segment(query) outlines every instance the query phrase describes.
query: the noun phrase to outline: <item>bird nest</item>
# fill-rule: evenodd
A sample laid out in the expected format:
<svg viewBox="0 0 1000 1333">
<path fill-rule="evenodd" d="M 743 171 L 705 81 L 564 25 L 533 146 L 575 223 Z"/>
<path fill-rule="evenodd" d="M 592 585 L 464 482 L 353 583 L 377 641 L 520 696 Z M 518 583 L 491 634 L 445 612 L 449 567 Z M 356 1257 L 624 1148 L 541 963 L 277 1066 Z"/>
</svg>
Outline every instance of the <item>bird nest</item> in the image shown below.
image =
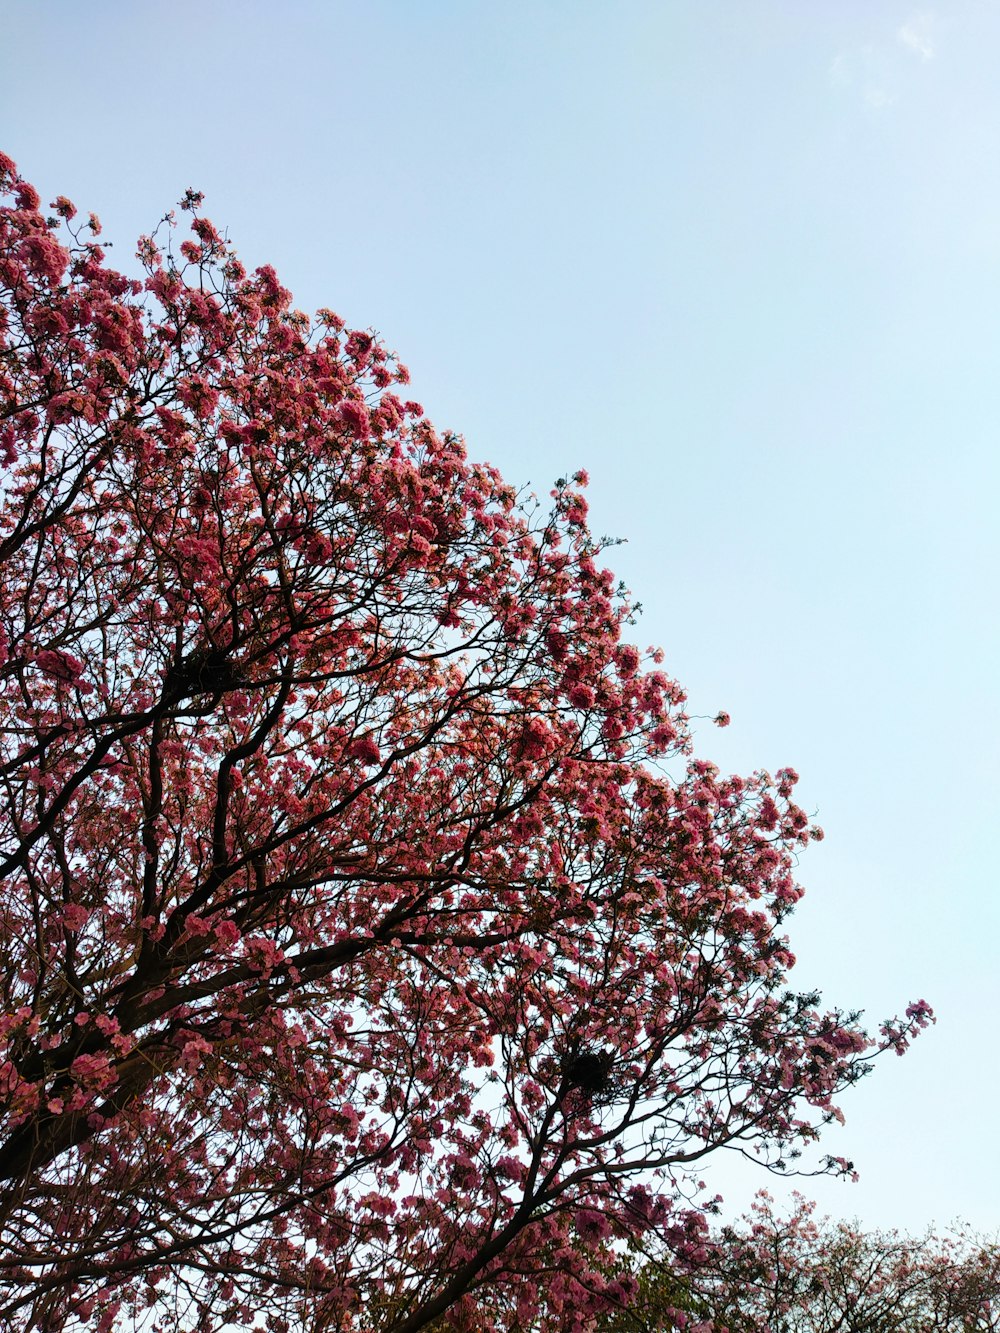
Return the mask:
<svg viewBox="0 0 1000 1333">
<path fill-rule="evenodd" d="M 218 695 L 237 687 L 246 679 L 240 665 L 229 658 L 226 649 L 202 648 L 195 650 L 179 662 L 171 664 L 165 679 L 165 688 L 176 700 L 207 694 Z"/>
<path fill-rule="evenodd" d="M 619 1090 L 614 1074 L 615 1051 L 611 1050 L 584 1049 L 572 1051 L 564 1060 L 561 1067 L 563 1095 L 575 1090 L 592 1103 L 606 1103 L 614 1100 Z"/>
</svg>

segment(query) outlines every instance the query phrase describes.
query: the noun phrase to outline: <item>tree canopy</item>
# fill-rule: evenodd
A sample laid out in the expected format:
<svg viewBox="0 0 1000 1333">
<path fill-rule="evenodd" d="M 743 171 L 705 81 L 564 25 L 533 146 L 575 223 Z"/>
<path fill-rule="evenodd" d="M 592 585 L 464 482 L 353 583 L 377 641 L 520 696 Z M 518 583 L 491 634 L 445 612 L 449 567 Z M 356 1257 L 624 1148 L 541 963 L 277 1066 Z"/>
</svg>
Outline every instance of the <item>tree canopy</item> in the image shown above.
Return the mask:
<svg viewBox="0 0 1000 1333">
<path fill-rule="evenodd" d="M 0 1316 L 11 1328 L 221 1329 L 265 1320 L 268 1328 L 420 1330 L 447 1313 L 453 1327 L 577 1329 L 634 1295 L 635 1280 L 611 1269 L 615 1246 L 654 1230 L 680 1257 L 703 1245 L 706 1217 L 680 1186 L 706 1155 L 730 1147 L 782 1170 L 837 1115 L 836 1095 L 930 1020 L 923 1000 L 869 1038 L 854 1012 L 820 1008 L 818 995 L 791 990 L 784 921 L 800 895 L 793 862 L 815 831 L 794 800 L 795 772 L 729 777 L 693 755 L 683 690 L 626 637 L 635 616 L 587 527 L 583 472 L 559 481 L 545 503 L 518 492 L 403 395 L 408 373 L 373 333 L 296 311 L 270 266 L 248 273 L 188 192 L 189 235 L 176 246 L 173 214 L 140 243 L 135 277 L 109 267 L 94 214 L 84 225 L 63 196 L 43 212 L 37 191 L 0 157 L 0 644 L 3 804 L 0 820 Z"/>
<path fill-rule="evenodd" d="M 629 1307 L 598 1317 L 600 1333 L 658 1333 L 662 1330 L 682 1330 L 686 1333 L 888 1333 L 995 1333 L 1000 1327 L 1000 1244 L 958 1224 L 948 1235 L 910 1235 L 896 1231 L 863 1230 L 857 1223 L 815 1219 L 815 1205 L 796 1193 L 788 1216 L 782 1216 L 768 1192 L 760 1191 L 747 1215 L 736 1224 L 716 1229 L 696 1261 L 679 1270 L 672 1255 L 650 1252 L 632 1268 L 640 1293 Z"/>
</svg>

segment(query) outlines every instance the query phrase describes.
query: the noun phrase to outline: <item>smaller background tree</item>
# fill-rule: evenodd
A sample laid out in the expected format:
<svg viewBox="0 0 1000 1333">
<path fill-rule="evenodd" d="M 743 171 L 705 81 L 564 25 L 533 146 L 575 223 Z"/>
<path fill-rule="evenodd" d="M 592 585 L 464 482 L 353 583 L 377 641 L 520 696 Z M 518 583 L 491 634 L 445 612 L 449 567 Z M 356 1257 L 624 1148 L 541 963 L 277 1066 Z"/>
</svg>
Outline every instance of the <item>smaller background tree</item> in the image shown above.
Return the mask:
<svg viewBox="0 0 1000 1333">
<path fill-rule="evenodd" d="M 639 1294 L 633 1305 L 602 1317 L 596 1326 L 604 1333 L 651 1333 L 682 1328 L 687 1333 L 991 1333 L 1000 1328 L 1000 1244 L 959 1223 L 944 1237 L 929 1232 L 915 1237 L 893 1230 L 862 1231 L 857 1222 L 814 1220 L 815 1205 L 796 1193 L 790 1215 L 782 1218 L 769 1194 L 762 1190 L 741 1222 L 716 1232 L 700 1261 L 679 1267 L 675 1254 L 648 1254 L 637 1264 L 625 1264 L 638 1280 Z"/>
</svg>

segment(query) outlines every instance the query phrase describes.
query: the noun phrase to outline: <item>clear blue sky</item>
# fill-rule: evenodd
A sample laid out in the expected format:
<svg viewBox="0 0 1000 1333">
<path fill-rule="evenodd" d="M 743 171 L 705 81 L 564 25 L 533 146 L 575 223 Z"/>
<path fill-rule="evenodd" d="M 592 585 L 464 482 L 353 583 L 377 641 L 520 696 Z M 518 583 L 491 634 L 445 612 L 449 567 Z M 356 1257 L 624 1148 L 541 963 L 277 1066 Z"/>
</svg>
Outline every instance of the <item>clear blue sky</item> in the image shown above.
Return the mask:
<svg viewBox="0 0 1000 1333">
<path fill-rule="evenodd" d="M 892 1057 L 845 1102 L 849 1123 L 824 1145 L 859 1162 L 861 1184 L 806 1183 L 822 1209 L 877 1225 L 920 1226 L 961 1216 L 991 1232 L 1000 1225 L 997 1113 L 998 634 L 996 613 L 1000 315 L 1000 3 L 767 0 L 357 1 L 8 3 L 0 65 L 0 142 L 48 199 L 60 192 L 101 215 L 118 264 L 190 184 L 252 265 L 271 261 L 304 309 L 330 304 L 356 326 L 376 326 L 412 369 L 414 397 L 513 480 L 546 489 L 560 472 L 587 467 L 596 529 L 629 538 L 611 561 L 644 604 L 641 642 L 662 644 L 697 713 L 732 712 L 731 729 L 701 728 L 700 750 L 730 770 L 796 766 L 803 800 L 828 832 L 799 867 L 809 893 L 790 925 L 798 983 L 878 1019 L 925 995 L 940 1019 L 902 1062 Z M 766 1180 L 717 1166 L 706 1177 L 738 1205 Z"/>
</svg>

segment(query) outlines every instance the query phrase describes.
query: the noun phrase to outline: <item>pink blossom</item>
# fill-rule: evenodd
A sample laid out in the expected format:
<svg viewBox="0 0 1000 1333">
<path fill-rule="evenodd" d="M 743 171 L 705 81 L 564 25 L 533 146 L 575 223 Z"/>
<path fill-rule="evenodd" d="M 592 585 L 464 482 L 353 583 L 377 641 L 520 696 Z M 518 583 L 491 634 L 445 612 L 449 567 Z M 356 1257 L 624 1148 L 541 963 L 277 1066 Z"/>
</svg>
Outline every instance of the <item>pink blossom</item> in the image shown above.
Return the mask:
<svg viewBox="0 0 1000 1333">
<path fill-rule="evenodd" d="M 79 659 L 65 651 L 57 649 L 53 650 L 45 649 L 38 653 L 35 659 L 36 665 L 46 674 L 60 680 L 69 681 L 76 680 L 81 674 L 83 670 L 83 664 Z"/>
<path fill-rule="evenodd" d="M 583 1209 L 576 1213 L 574 1224 L 577 1231 L 585 1240 L 592 1241 L 605 1239 L 612 1231 L 606 1215 L 594 1209 Z"/>
<path fill-rule="evenodd" d="M 227 919 L 220 922 L 215 926 L 214 935 L 216 942 L 223 948 L 231 948 L 238 944 L 241 938 L 241 934 L 234 921 Z"/>
<path fill-rule="evenodd" d="M 349 333 L 348 337 L 344 345 L 346 353 L 359 364 L 364 365 L 369 358 L 374 340 L 370 334 L 357 330 Z"/>
<path fill-rule="evenodd" d="M 656 726 L 651 733 L 650 738 L 653 744 L 657 747 L 661 749 L 668 747 L 677 739 L 677 731 L 673 724 L 667 722 L 663 722 Z"/>
<path fill-rule="evenodd" d="M 363 404 L 351 399 L 346 399 L 338 406 L 338 415 L 341 422 L 356 438 L 364 440 L 369 438 L 371 433 L 369 413 L 367 408 Z"/>
<path fill-rule="evenodd" d="M 551 740 L 551 735 L 547 726 L 539 719 L 531 719 L 524 728 L 517 743 L 516 750 L 518 757 L 529 760 L 540 758 L 547 753 Z"/>
<path fill-rule="evenodd" d="M 61 918 L 63 926 L 70 931 L 79 931 L 85 926 L 91 915 L 90 910 L 79 904 L 70 903 L 63 906 L 61 910 Z"/>
<path fill-rule="evenodd" d="M 381 752 L 377 743 L 371 735 L 356 737 L 348 747 L 346 752 L 349 757 L 354 758 L 366 765 L 374 765 L 379 763 L 381 759 Z"/>
<path fill-rule="evenodd" d="M 52 287 L 58 284 L 66 268 L 69 258 L 69 253 L 50 236 L 46 234 L 31 235 L 22 243 L 19 253 L 30 271 L 42 278 Z"/>
<path fill-rule="evenodd" d="M 634 645 L 628 644 L 620 644 L 616 650 L 615 659 L 619 669 L 623 675 L 629 676 L 634 675 L 639 666 L 640 660 L 639 650 Z"/>
<path fill-rule="evenodd" d="M 912 1020 L 920 1027 L 925 1027 L 930 1023 L 935 1023 L 936 1019 L 930 1006 L 924 999 L 920 999 L 907 1005 L 905 1012 L 907 1017 Z"/>
<path fill-rule="evenodd" d="M 82 1087 L 91 1088 L 99 1088 L 105 1086 L 113 1076 L 110 1071 L 110 1061 L 107 1055 L 99 1054 L 80 1054 L 74 1058 L 70 1065 L 70 1072 L 74 1078 Z"/>
<path fill-rule="evenodd" d="M 305 550 L 306 559 L 313 564 L 322 564 L 329 560 L 333 552 L 333 547 L 328 537 L 322 533 L 316 533 L 310 539 Z"/>
<path fill-rule="evenodd" d="M 765 793 L 761 800 L 759 815 L 759 825 L 765 829 L 774 829 L 778 823 L 779 815 L 778 808 L 773 798 L 769 793 Z"/>
<path fill-rule="evenodd" d="M 188 1073 L 194 1073 L 202 1062 L 203 1057 L 211 1052 L 212 1048 L 209 1042 L 199 1035 L 195 1035 L 183 1044 L 181 1054 L 181 1064 Z"/>
</svg>

